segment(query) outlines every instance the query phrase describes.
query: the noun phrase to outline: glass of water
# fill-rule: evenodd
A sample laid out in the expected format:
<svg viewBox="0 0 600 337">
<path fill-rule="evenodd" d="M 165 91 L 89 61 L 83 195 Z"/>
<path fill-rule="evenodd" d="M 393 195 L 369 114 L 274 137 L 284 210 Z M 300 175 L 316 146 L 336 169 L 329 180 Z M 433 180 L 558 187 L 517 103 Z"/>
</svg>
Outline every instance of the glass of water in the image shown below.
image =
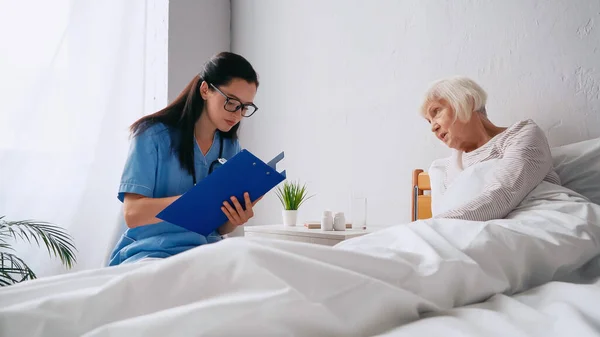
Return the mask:
<svg viewBox="0 0 600 337">
<path fill-rule="evenodd" d="M 367 224 L 367 198 L 363 197 L 355 197 L 352 200 L 351 209 L 352 225 L 353 229 L 359 229 L 366 230 Z"/>
</svg>

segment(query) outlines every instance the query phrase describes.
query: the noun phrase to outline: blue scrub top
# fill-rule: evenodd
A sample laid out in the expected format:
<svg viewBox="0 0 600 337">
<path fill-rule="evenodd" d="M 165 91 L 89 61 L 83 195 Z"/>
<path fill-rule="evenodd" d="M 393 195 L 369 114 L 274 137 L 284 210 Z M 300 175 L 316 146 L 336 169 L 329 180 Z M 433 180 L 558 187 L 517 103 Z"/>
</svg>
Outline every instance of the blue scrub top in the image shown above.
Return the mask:
<svg viewBox="0 0 600 337">
<path fill-rule="evenodd" d="M 178 132 L 158 122 L 133 138 L 130 147 L 121 180 L 118 193 L 118 199 L 123 202 L 125 193 L 133 193 L 153 198 L 160 198 L 181 195 L 193 187 L 193 177 L 181 167 L 176 153 L 171 150 L 171 137 L 175 135 L 174 139 L 179 139 L 175 133 Z M 132 262 L 148 257 L 165 258 L 204 244 L 220 241 L 222 237 L 215 231 L 206 237 L 170 223 L 164 222 L 126 229 L 110 256 L 109 266 Z M 221 133 L 215 132 L 213 143 L 207 154 L 203 155 L 195 141 L 194 153 L 196 176 L 198 182 L 207 176 L 210 164 L 218 159 Z M 241 151 L 238 140 L 233 140 L 224 138 L 222 154 L 224 159 L 229 159 Z M 216 164 L 215 170 L 221 164 Z"/>
</svg>

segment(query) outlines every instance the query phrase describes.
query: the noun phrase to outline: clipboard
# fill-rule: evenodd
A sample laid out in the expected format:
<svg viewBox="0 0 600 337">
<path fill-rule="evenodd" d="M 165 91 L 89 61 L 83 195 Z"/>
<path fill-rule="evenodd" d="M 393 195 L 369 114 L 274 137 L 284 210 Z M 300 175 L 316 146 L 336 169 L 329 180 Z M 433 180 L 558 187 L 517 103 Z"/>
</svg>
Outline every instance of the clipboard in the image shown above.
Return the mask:
<svg viewBox="0 0 600 337">
<path fill-rule="evenodd" d="M 244 149 L 227 161 L 158 214 L 157 218 L 200 234 L 206 236 L 216 230 L 228 220 L 226 216 L 221 209 L 224 201 L 231 202 L 231 197 L 235 196 L 245 209 L 244 193 L 248 192 L 252 202 L 263 196 L 286 178 L 285 170 L 280 173 L 276 169 L 276 164 L 284 158 L 284 152 L 282 152 L 266 164 L 250 152 Z"/>
</svg>

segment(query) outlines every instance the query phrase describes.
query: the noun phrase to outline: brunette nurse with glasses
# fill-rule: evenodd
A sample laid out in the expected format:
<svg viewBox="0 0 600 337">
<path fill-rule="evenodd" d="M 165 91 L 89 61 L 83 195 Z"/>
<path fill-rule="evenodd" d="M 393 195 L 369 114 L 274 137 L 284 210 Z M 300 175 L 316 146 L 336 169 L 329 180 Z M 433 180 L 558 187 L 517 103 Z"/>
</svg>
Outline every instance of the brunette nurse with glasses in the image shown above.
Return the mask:
<svg viewBox="0 0 600 337">
<path fill-rule="evenodd" d="M 124 216 L 128 229 L 124 232 L 111 253 L 109 266 L 149 259 L 166 258 L 204 244 L 217 242 L 237 227 L 247 222 L 253 215 L 253 206 L 257 201 L 251 203 L 250 196 L 246 194 L 244 200 L 238 200 L 234 197 L 221 208 L 229 220 L 211 234 L 204 236 L 158 219 L 156 215 L 225 161 L 241 151 L 237 133 L 241 119 L 252 116 L 258 109 L 253 102 L 259 83 L 257 74 L 250 63 L 243 57 L 234 53 L 222 52 L 212 57 L 173 102 L 158 112 L 142 117 L 131 126 L 132 140 L 119 187 L 118 198 L 123 204 Z"/>
</svg>

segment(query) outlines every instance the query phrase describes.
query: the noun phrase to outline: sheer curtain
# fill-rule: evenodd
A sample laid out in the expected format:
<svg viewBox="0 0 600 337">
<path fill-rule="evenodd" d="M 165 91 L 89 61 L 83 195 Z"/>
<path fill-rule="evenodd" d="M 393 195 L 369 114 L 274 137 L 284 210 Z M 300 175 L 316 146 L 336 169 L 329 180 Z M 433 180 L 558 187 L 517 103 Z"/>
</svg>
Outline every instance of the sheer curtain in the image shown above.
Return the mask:
<svg viewBox="0 0 600 337">
<path fill-rule="evenodd" d="M 116 197 L 119 179 L 128 148 L 128 126 L 136 119 L 165 105 L 167 90 L 167 54 L 168 0 L 104 0 L 100 1 L 56 0 L 0 1 L 0 214 L 11 220 L 35 219 L 51 222 L 66 228 L 74 238 L 78 250 L 76 270 L 101 267 L 116 236 L 122 231 L 121 206 Z M 51 259 L 43 248 L 28 244 L 17 244 L 17 251 L 40 276 L 66 272 L 57 259 Z"/>
</svg>

